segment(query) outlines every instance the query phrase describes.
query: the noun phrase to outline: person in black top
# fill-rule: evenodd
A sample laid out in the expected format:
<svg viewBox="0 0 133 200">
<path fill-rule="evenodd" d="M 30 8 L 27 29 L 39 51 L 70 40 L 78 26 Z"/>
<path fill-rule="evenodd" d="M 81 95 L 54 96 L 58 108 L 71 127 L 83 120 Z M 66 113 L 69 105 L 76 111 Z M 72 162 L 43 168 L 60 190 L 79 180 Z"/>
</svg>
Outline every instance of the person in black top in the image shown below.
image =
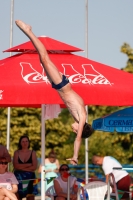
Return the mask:
<svg viewBox="0 0 133 200">
<path fill-rule="evenodd" d="M 33 181 L 29 181 L 26 188 L 23 187 L 23 182 L 24 184 L 26 183 L 21 181 L 23 180 L 30 179 L 35 179 L 35 171 L 37 168 L 37 159 L 35 151 L 29 149 L 30 147 L 30 142 L 29 138 L 25 135 L 24 135 L 20 137 L 18 145 L 18 151 L 17 149 L 14 153 L 13 162 L 14 169 L 14 173 L 19 182 L 18 189 L 18 199 L 22 199 L 22 198 L 30 196 L 30 199 L 34 199 L 33 190 Z"/>
</svg>

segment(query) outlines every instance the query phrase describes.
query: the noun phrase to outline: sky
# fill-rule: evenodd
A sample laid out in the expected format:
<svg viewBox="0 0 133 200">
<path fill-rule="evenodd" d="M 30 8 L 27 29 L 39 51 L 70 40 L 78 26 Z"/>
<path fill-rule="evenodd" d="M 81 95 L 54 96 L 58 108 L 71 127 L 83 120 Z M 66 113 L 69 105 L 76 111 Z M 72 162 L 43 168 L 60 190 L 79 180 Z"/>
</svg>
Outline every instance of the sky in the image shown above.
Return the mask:
<svg viewBox="0 0 133 200">
<path fill-rule="evenodd" d="M 126 55 L 120 52 L 120 48 L 125 42 L 129 44 L 133 49 L 133 0 L 88 0 L 88 20 L 86 17 L 86 11 L 85 6 L 87 0 L 14 0 L 14 20 L 19 19 L 31 25 L 34 33 L 38 36 L 44 35 L 80 48 L 84 50 L 86 49 L 86 24 L 88 21 L 88 58 L 107 65 L 117 68 L 122 68 L 126 66 L 127 59 Z M 11 4 L 11 0 L 0 0 L 0 28 L 1 26 L 0 35 L 0 60 L 4 58 L 9 56 L 9 53 L 3 53 L 2 51 L 10 47 L 10 26 Z M 28 41 L 28 39 L 16 26 L 13 22 L 13 47 L 24 42 Z M 85 51 L 79 55 L 86 56 Z"/>
</svg>

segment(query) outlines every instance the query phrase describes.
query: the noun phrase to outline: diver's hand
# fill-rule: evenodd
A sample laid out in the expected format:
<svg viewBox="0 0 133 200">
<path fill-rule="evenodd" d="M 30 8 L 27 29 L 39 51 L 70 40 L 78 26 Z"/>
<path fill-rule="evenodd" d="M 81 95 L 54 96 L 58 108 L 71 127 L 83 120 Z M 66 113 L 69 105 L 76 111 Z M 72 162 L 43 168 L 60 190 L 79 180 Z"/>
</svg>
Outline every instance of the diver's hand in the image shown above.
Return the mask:
<svg viewBox="0 0 133 200">
<path fill-rule="evenodd" d="M 69 158 L 65 160 L 69 160 L 72 165 L 77 165 L 78 163 L 78 159 L 73 157 L 74 158 Z"/>
</svg>

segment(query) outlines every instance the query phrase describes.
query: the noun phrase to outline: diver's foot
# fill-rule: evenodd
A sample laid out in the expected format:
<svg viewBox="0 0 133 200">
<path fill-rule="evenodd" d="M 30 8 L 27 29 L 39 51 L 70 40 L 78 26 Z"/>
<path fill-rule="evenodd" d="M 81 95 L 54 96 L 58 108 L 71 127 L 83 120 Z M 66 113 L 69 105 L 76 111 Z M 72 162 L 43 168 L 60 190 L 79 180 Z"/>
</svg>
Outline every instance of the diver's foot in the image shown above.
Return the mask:
<svg viewBox="0 0 133 200">
<path fill-rule="evenodd" d="M 16 20 L 15 22 L 18 27 L 26 34 L 28 34 L 31 30 L 32 29 L 30 25 L 25 24 L 24 22 L 20 20 Z"/>
</svg>

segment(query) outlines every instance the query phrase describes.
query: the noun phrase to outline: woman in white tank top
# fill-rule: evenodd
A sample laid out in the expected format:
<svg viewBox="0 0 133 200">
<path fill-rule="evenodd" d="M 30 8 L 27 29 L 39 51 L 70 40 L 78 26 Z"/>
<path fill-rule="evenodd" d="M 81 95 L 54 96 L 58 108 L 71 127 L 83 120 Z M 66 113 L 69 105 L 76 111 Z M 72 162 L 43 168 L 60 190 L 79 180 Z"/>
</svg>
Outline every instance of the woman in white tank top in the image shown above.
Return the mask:
<svg viewBox="0 0 133 200">
<path fill-rule="evenodd" d="M 68 176 L 69 166 L 66 164 L 62 164 L 59 169 L 60 176 L 58 177 L 54 180 L 54 186 L 57 197 L 56 195 L 55 199 L 58 200 L 66 200 L 67 198 L 67 188 Z M 78 187 L 75 187 L 76 183 L 76 177 L 74 177 L 70 176 L 70 198 L 71 200 L 75 200 L 77 199 L 77 195 Z"/>
</svg>

